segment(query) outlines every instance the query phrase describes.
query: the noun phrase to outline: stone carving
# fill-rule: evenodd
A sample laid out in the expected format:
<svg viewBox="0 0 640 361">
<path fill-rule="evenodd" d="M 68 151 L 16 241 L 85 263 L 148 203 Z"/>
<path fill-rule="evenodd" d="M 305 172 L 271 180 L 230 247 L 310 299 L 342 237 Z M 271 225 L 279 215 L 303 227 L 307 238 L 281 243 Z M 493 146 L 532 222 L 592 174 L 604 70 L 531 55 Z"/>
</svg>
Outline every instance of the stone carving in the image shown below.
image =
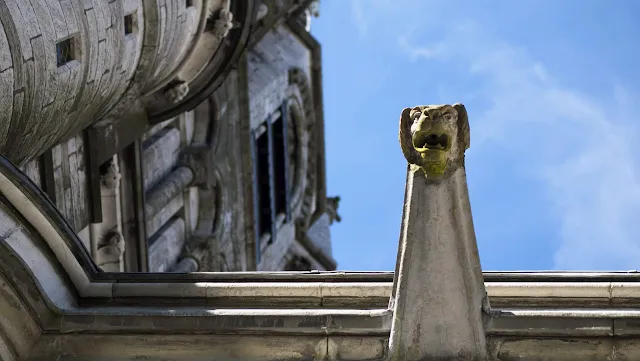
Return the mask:
<svg viewBox="0 0 640 361">
<path fill-rule="evenodd" d="M 125 243 L 121 234 L 116 230 L 112 230 L 104 235 L 99 242 L 97 251 L 96 264 L 101 267 L 104 271 L 111 272 L 119 272 L 119 265 L 121 257 L 125 249 Z"/>
<path fill-rule="evenodd" d="M 182 153 L 178 162 L 180 166 L 184 166 L 190 168 L 192 171 L 194 176 L 191 185 L 200 187 L 204 187 L 208 181 L 207 172 L 206 159 L 208 159 L 208 148 L 205 146 L 192 146 L 186 148 Z"/>
<path fill-rule="evenodd" d="M 317 18 L 318 17 L 320 16 L 320 11 L 319 13 L 320 5 L 320 0 L 316 0 L 312 1 L 308 8 L 309 11 L 312 16 Z"/>
<path fill-rule="evenodd" d="M 333 223 L 334 221 L 341 222 L 341 218 L 337 211 L 339 206 L 340 200 L 340 196 L 336 196 L 334 197 L 327 197 L 326 207 L 328 215 L 329 215 L 330 219 L 330 223 Z"/>
<path fill-rule="evenodd" d="M 288 179 L 289 181 L 288 187 L 293 194 L 298 184 L 295 183 L 299 181 L 298 173 L 300 169 L 299 163 L 300 151 L 299 126 L 299 112 L 291 106 L 289 104 L 287 114 L 287 140 L 289 164 L 289 175 Z"/>
<path fill-rule="evenodd" d="M 484 326 L 490 311 L 482 273 L 471 213 L 464 164 L 464 152 L 470 146 L 467 114 L 463 105 L 422 106 L 404 109 L 400 121 L 400 143 L 409 164 L 405 192 L 405 199 L 393 293 L 389 304 L 394 313 L 389 344 L 389 359 L 407 361 L 440 360 L 478 361 L 487 359 L 487 346 Z"/>
<path fill-rule="evenodd" d="M 305 172 L 305 187 L 302 196 L 302 205 L 299 216 L 302 221 L 303 228 L 308 228 L 311 216 L 314 211 L 314 201 L 316 186 L 316 169 L 317 145 L 313 138 L 306 142 L 307 150 L 305 164 L 299 169 L 295 169 L 295 172 Z M 289 84 L 298 88 L 302 102 L 304 122 L 304 128 L 300 129 L 301 125 L 297 125 L 299 135 L 305 132 L 310 136 L 314 136 L 315 118 L 313 96 L 307 75 L 301 68 L 291 68 L 289 71 Z M 296 141 L 301 141 L 299 136 Z M 296 161 L 296 164 L 301 163 Z"/>
<path fill-rule="evenodd" d="M 461 103 L 452 105 L 417 106 L 412 108 L 406 108 L 401 112 L 399 138 L 403 153 L 409 163 L 421 167 L 428 179 L 441 177 L 448 171 L 453 170 L 463 162 L 465 150 L 469 148 L 469 126 L 467 114 L 465 108 Z"/>
<path fill-rule="evenodd" d="M 311 29 L 311 21 L 312 17 L 319 17 L 319 1 L 312 1 L 304 10 L 299 13 L 296 20 L 308 33 Z"/>
<path fill-rule="evenodd" d="M 112 190 L 119 186 L 121 177 L 117 164 L 113 163 L 112 161 L 108 161 L 100 170 L 101 174 L 101 182 L 107 189 Z"/>
<path fill-rule="evenodd" d="M 269 12 L 269 8 L 267 4 L 263 2 L 261 2 L 258 7 L 258 9 L 256 17 L 256 21 L 260 21 L 261 20 L 267 16 Z"/>
<path fill-rule="evenodd" d="M 217 13 L 213 13 L 208 17 L 206 26 L 206 30 L 210 32 L 213 36 L 219 39 L 223 39 L 228 35 L 230 30 L 234 27 L 233 16 L 232 12 L 227 9 L 220 9 Z"/>
<path fill-rule="evenodd" d="M 179 79 L 174 79 L 165 86 L 163 93 L 166 99 L 175 104 L 179 102 L 184 99 L 189 92 L 189 86 L 187 82 L 183 80 Z"/>
<path fill-rule="evenodd" d="M 220 175 L 220 171 L 211 164 L 208 171 L 204 167 L 204 162 L 198 167 L 203 171 L 200 173 L 208 178 L 202 178 L 202 182 L 198 184 L 198 192 L 199 202 L 197 221 L 197 225 L 185 247 L 188 254 L 199 262 L 199 271 L 219 271 L 222 263 L 218 256 L 220 239 L 223 238 L 222 232 L 225 222 L 220 218 L 224 215 L 221 211 L 224 197 Z"/>
</svg>

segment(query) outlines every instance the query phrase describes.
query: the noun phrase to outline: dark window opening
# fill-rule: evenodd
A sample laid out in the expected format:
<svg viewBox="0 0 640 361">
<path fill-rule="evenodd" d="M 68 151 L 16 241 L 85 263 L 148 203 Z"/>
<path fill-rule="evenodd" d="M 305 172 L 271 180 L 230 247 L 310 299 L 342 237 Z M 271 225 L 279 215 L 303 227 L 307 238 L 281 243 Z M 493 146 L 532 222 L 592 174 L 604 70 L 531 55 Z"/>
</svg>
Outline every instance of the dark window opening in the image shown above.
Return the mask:
<svg viewBox="0 0 640 361">
<path fill-rule="evenodd" d="M 75 40 L 73 37 L 62 41 L 56 44 L 57 66 L 60 67 L 76 59 L 75 58 Z"/>
<path fill-rule="evenodd" d="M 273 116 L 260 126 L 255 136 L 253 144 L 254 160 L 254 195 L 256 226 L 256 261 L 260 261 L 260 253 L 264 246 L 276 241 L 278 228 L 282 222 L 290 221 L 288 173 L 289 162 L 288 145 L 288 127 L 285 107 L 283 106 L 277 116 Z M 268 232 L 271 236 L 266 243 L 264 237 Z"/>
<path fill-rule="evenodd" d="M 268 132 L 265 132 L 256 139 L 256 168 L 257 194 L 258 220 L 258 234 L 260 238 L 267 233 L 272 233 L 273 216 L 271 208 L 270 185 L 269 148 Z"/>
<path fill-rule="evenodd" d="M 134 31 L 134 16 L 133 14 L 129 14 L 129 15 L 124 16 L 124 31 L 125 35 L 128 35 L 133 33 Z"/>
<path fill-rule="evenodd" d="M 288 192 L 287 177 L 287 151 L 286 146 L 287 134 L 286 125 L 281 115 L 277 120 L 272 123 L 273 145 L 274 189 L 274 207 L 276 214 L 287 214 L 287 196 Z"/>
<path fill-rule="evenodd" d="M 185 0 L 185 7 L 188 7 L 186 8 L 193 6 L 193 0 Z"/>
</svg>

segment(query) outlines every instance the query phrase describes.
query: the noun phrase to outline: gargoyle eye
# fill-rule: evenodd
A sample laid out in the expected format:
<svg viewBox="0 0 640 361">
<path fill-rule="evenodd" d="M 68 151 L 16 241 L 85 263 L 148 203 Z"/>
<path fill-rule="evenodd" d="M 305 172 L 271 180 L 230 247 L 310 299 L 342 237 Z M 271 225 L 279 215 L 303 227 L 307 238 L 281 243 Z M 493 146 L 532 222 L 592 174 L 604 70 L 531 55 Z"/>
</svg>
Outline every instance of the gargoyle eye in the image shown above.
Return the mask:
<svg viewBox="0 0 640 361">
<path fill-rule="evenodd" d="M 453 119 L 453 115 L 450 113 L 446 113 L 442 114 L 442 119 L 446 121 L 451 121 Z"/>
<path fill-rule="evenodd" d="M 412 115 L 413 116 L 411 116 L 413 120 L 416 120 L 420 118 L 421 114 L 422 113 L 418 110 L 415 110 Z"/>
</svg>

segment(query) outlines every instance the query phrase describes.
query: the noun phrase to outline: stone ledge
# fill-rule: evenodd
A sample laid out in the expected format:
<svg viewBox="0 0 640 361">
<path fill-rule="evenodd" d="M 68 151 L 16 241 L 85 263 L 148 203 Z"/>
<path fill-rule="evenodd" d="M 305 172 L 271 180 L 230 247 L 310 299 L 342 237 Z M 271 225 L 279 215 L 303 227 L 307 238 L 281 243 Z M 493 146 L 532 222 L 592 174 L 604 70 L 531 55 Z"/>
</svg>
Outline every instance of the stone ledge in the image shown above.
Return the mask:
<svg viewBox="0 0 640 361">
<path fill-rule="evenodd" d="M 382 360 L 385 355 L 387 341 L 385 337 L 313 336 L 263 336 L 183 335 L 179 336 L 169 335 L 47 335 L 42 338 L 31 357 L 31 360 L 45 361 L 63 359 L 102 361 L 121 360 L 185 360 L 196 361 L 227 360 L 231 354 L 234 360 L 269 361 L 284 360 Z"/>
</svg>

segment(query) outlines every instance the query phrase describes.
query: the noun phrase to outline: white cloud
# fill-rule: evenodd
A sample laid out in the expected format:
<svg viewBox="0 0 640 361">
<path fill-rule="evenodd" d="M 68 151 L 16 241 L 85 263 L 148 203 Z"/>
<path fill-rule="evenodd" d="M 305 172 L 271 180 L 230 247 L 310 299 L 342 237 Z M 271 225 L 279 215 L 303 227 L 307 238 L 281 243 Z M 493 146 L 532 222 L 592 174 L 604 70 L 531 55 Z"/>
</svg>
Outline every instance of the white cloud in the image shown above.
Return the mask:
<svg viewBox="0 0 640 361">
<path fill-rule="evenodd" d="M 482 27 L 472 21 L 464 21 L 458 13 L 455 24 L 439 24 L 444 31 L 438 34 L 433 29 L 439 30 L 436 23 L 418 33 L 398 34 L 398 45 L 413 61 L 441 61 L 452 67 L 457 67 L 482 81 L 481 89 L 463 89 L 483 94 L 491 106 L 469 115 L 476 120 L 472 142 L 478 148 L 486 141 L 497 142 L 518 155 L 523 166 L 518 170 L 529 169 L 532 176 L 537 177 L 546 190 L 561 227 L 558 231 L 561 241 L 554 255 L 555 267 L 559 269 L 629 269 L 640 268 L 640 223 L 635 218 L 640 212 L 640 164 L 637 158 L 632 136 L 638 133 L 635 125 L 639 107 L 633 104 L 634 96 L 619 84 L 611 84 L 611 89 L 597 89 L 589 94 L 562 86 L 560 79 L 547 71 L 543 63 L 531 57 L 524 48 L 510 44 L 485 32 Z"/>
</svg>

